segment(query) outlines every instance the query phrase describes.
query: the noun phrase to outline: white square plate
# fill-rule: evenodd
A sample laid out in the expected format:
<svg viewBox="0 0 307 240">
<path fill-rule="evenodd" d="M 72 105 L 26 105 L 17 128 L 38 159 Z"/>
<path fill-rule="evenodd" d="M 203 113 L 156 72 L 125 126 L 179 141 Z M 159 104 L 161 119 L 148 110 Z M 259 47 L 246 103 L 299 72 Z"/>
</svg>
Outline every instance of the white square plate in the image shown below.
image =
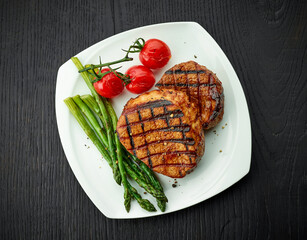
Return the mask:
<svg viewBox="0 0 307 240">
<path fill-rule="evenodd" d="M 251 153 L 251 131 L 249 113 L 245 97 L 238 78 L 231 64 L 221 49 L 211 36 L 198 24 L 194 22 L 175 22 L 146 26 L 121 33 L 104 40 L 88 48 L 76 55 L 84 65 L 88 63 L 98 63 L 100 55 L 103 62 L 121 59 L 125 53 L 120 49 L 127 49 L 131 43 L 139 37 L 146 39 L 157 38 L 167 42 L 172 52 L 172 58 L 164 68 L 155 72 L 157 82 L 167 69 L 178 63 L 193 60 L 215 72 L 223 84 L 225 97 L 225 111 L 223 121 L 213 129 L 206 132 L 205 153 L 197 168 L 193 172 L 182 179 L 177 179 L 177 188 L 172 187 L 174 180 L 163 175 L 158 176 L 164 187 L 165 193 L 169 200 L 165 214 L 194 205 L 211 197 L 228 188 L 248 173 L 250 167 Z M 163 214 L 157 207 L 158 212 L 150 213 L 141 208 L 136 201 L 132 202 L 130 213 L 126 213 L 123 202 L 123 187 L 117 185 L 113 179 L 112 172 L 106 161 L 102 159 L 101 155 L 85 134 L 66 106 L 63 101 L 66 97 L 89 93 L 88 89 L 73 63 L 69 60 L 61 66 L 58 72 L 56 91 L 56 114 L 58 127 L 61 140 L 67 159 L 78 181 L 91 200 L 106 217 L 118 219 L 148 217 Z M 137 97 L 125 90 L 124 93 L 114 99 L 113 105 L 118 116 L 120 115 L 124 105 L 132 97 Z M 131 54 L 133 61 L 120 64 L 122 73 L 132 65 L 140 64 L 137 54 Z M 142 189 L 138 188 L 143 197 L 148 199 L 155 204 L 155 200 L 148 194 L 144 195 Z"/>
</svg>

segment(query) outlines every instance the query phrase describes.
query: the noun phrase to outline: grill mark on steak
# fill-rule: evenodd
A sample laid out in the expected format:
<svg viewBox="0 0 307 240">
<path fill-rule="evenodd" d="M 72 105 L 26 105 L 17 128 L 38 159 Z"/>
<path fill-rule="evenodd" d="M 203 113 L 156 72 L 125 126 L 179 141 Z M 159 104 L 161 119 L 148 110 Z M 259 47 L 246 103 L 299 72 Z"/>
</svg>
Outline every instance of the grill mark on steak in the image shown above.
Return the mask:
<svg viewBox="0 0 307 240">
<path fill-rule="evenodd" d="M 168 139 L 152 141 L 152 142 L 141 145 L 140 146 L 129 149 L 126 150 L 139 150 L 145 147 L 149 147 L 147 146 L 157 143 L 169 142 L 176 143 L 181 143 L 181 144 L 193 146 L 195 144 L 195 140 L 192 138 L 188 138 L 184 139 Z"/>
<path fill-rule="evenodd" d="M 147 134 L 161 131 L 168 132 L 189 132 L 190 130 L 190 129 L 189 125 L 172 125 L 171 128 L 167 127 L 165 128 L 153 129 L 146 131 L 144 131 L 144 126 L 142 121 L 141 124 L 141 125 L 143 132 L 136 134 L 133 135 L 133 137 L 143 136 Z M 126 139 L 130 137 L 121 137 L 122 139 Z"/>
<path fill-rule="evenodd" d="M 191 164 L 161 164 L 153 167 L 153 169 L 157 167 L 165 166 L 166 167 L 172 166 L 173 167 L 185 167 L 192 168 L 197 165 L 194 163 Z M 182 174 L 180 170 L 179 169 L 179 173 L 181 176 L 182 178 Z"/>
<path fill-rule="evenodd" d="M 202 103 L 200 97 L 200 84 L 199 73 L 197 73 L 197 82 L 198 86 L 197 89 L 198 105 L 199 113 L 201 117 L 202 115 Z M 195 62 L 195 68 L 197 68 L 197 64 Z"/>
<path fill-rule="evenodd" d="M 149 108 L 149 109 L 153 110 L 153 108 L 163 107 L 164 105 L 167 106 L 173 105 L 173 103 L 167 100 L 154 100 L 156 101 L 152 101 L 142 104 L 138 105 L 133 108 L 127 109 L 125 111 L 126 114 L 138 111 L 138 110 L 143 109 Z M 153 113 L 152 115 L 154 116 Z"/>
<path fill-rule="evenodd" d="M 170 115 L 171 113 L 167 111 L 165 104 L 163 107 L 165 115 L 165 119 L 168 129 L 170 126 L 169 121 Z"/>
<path fill-rule="evenodd" d="M 176 83 L 176 86 L 179 87 L 196 87 L 205 86 L 203 87 L 210 86 L 208 87 L 212 86 L 216 86 L 216 84 L 214 83 L 199 83 L 189 84 L 189 85 L 185 83 Z M 175 86 L 175 83 L 158 83 L 157 82 L 156 87 L 162 87 L 160 86 L 164 87 Z"/>
<path fill-rule="evenodd" d="M 176 91 L 177 89 L 176 77 L 175 74 L 176 76 L 175 72 L 176 71 L 171 71 L 172 77 L 174 81 L 174 87 Z"/>
<path fill-rule="evenodd" d="M 188 75 L 189 75 L 186 70 L 185 73 L 187 84 L 187 93 L 189 101 L 191 101 L 190 90 L 189 79 Z"/>
<path fill-rule="evenodd" d="M 165 153 L 164 155 L 178 155 L 178 154 L 182 155 L 186 155 L 190 157 L 190 161 L 192 165 L 191 157 L 196 157 L 196 152 L 194 151 L 173 151 L 169 153 Z M 153 157 L 159 155 L 163 155 L 163 152 L 159 152 L 161 153 L 155 153 L 150 155 L 150 157 Z M 141 160 L 148 158 L 148 156 L 144 156 L 146 157 L 138 158 Z"/>
<path fill-rule="evenodd" d="M 186 139 L 185 131 L 184 133 L 182 130 L 183 138 L 184 139 Z M 192 160 L 190 155 L 189 158 L 190 163 L 192 163 Z M 182 121 L 180 117 L 180 125 L 182 125 Z M 188 151 L 188 147 L 189 146 L 185 145 L 187 151 Z M 189 131 L 188 129 L 187 133 Z"/>
<path fill-rule="evenodd" d="M 150 167 L 151 169 L 152 167 L 152 163 L 149 150 L 147 147 L 147 153 L 148 163 Z M 138 110 L 139 120 L 142 121 L 142 119 L 139 109 Z M 144 134 L 144 126 L 143 122 L 141 122 L 141 127 Z M 144 137 L 145 144 L 147 144 L 146 137 Z M 134 151 L 135 153 L 135 150 Z"/>
<path fill-rule="evenodd" d="M 161 119 L 165 119 L 167 117 L 165 116 L 170 116 L 172 113 L 173 115 L 174 116 L 170 118 L 179 118 L 183 117 L 183 113 L 180 110 L 170 111 L 166 113 L 160 114 L 154 116 L 153 110 L 152 108 L 151 110 L 151 115 L 155 117 L 146 119 L 140 120 L 142 121 L 138 121 L 128 124 L 131 126 L 146 122 L 149 122 L 153 120 Z M 128 126 L 127 124 L 119 127 L 119 128 L 123 128 Z"/>
<path fill-rule="evenodd" d="M 130 143 L 133 150 L 134 155 L 136 155 L 136 153 L 134 147 L 134 142 L 131 131 L 131 126 L 130 128 L 129 121 L 127 115 L 125 115 L 125 118 L 127 126 L 127 131 L 130 139 Z"/>
<path fill-rule="evenodd" d="M 175 70 L 169 70 L 164 73 L 167 74 L 191 74 L 206 73 L 206 71 L 204 70 L 185 70 L 177 69 Z"/>
</svg>

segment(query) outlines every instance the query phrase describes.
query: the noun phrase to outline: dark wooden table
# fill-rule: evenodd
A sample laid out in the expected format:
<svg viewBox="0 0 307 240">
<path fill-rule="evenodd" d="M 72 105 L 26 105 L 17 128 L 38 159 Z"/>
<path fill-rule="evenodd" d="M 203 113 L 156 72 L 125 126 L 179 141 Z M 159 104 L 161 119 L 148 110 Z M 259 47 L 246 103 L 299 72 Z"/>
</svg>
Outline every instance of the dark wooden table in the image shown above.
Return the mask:
<svg viewBox="0 0 307 240">
<path fill-rule="evenodd" d="M 130 0 L 100 1 L 48 1 L 42 0 L 20 1 L 2 1 L 0 3 L 1 48 L 0 67 L 1 140 L 0 149 L 0 239 L 215 239 L 307 239 L 307 102 L 307 1 L 183 1 Z M 133 220 L 111 220 L 104 217 L 88 198 L 72 173 L 62 149 L 57 129 L 54 106 L 56 77 L 59 66 L 72 56 L 91 45 L 117 33 L 140 26 L 169 21 L 195 21 L 201 24 L 214 38 L 225 52 L 235 69 L 245 92 L 250 112 L 253 135 L 252 163 L 250 173 L 239 182 L 221 194 L 187 209 L 157 217 Z"/>
</svg>

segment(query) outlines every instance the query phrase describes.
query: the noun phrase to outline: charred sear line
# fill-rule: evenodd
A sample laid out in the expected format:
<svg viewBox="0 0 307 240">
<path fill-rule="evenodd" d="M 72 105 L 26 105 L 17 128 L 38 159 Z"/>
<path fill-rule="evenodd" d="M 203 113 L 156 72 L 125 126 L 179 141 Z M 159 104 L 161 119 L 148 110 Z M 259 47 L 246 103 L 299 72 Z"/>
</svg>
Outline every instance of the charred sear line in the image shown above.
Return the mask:
<svg viewBox="0 0 307 240">
<path fill-rule="evenodd" d="M 136 155 L 134 141 L 132 135 L 131 128 L 129 124 L 129 121 L 127 115 L 125 115 L 125 118 L 127 126 L 127 130 L 130 140 L 130 144 L 133 150 L 134 155 Z"/>
<path fill-rule="evenodd" d="M 186 168 L 192 168 L 196 166 L 196 164 L 159 164 L 161 165 L 157 165 L 152 168 L 155 168 L 164 166 L 167 167 L 171 167 Z M 180 170 L 179 169 L 179 173 L 182 178 L 182 174 Z"/>
<path fill-rule="evenodd" d="M 189 125 L 174 125 L 170 127 L 156 129 L 152 129 L 147 131 L 144 131 L 144 126 L 142 121 L 141 124 L 141 125 L 143 132 L 136 134 L 133 135 L 133 137 L 137 137 L 152 133 L 161 131 L 166 132 L 189 132 L 190 130 L 190 129 Z M 122 139 L 126 139 L 130 137 L 121 137 Z M 185 135 L 184 136 L 185 138 Z"/>
<path fill-rule="evenodd" d="M 190 83 L 189 79 L 189 75 L 186 70 L 185 78 L 186 76 L 187 88 L 187 93 L 189 101 L 191 101 L 190 88 L 190 84 L 188 83 Z"/>
<path fill-rule="evenodd" d="M 186 138 L 185 132 L 186 131 L 182 130 L 183 139 L 185 140 Z M 182 125 L 182 120 L 180 117 L 180 125 Z M 187 144 L 185 144 L 186 150 L 188 150 L 188 148 Z M 188 132 L 188 131 L 187 130 L 187 132 Z"/>
<path fill-rule="evenodd" d="M 184 70 L 179 69 L 175 70 L 169 70 L 164 73 L 167 74 L 191 74 L 202 73 L 206 73 L 206 71 L 204 70 Z"/>
<path fill-rule="evenodd" d="M 163 107 L 164 109 L 165 114 L 166 112 L 165 118 L 165 122 L 166 120 L 167 127 L 171 127 L 170 126 L 169 122 L 170 114 L 167 110 L 165 105 Z"/>
<path fill-rule="evenodd" d="M 171 151 L 173 152 L 169 152 L 165 153 L 163 152 L 151 154 L 150 157 L 160 156 L 163 155 L 163 156 L 166 155 L 175 155 L 180 156 L 185 155 L 189 156 L 190 163 L 192 163 L 192 157 L 196 157 L 196 155 L 197 155 L 195 151 Z M 146 157 L 140 158 L 142 160 L 148 158 L 148 156 L 144 156 Z"/>
<path fill-rule="evenodd" d="M 170 118 L 180 118 L 184 116 L 182 112 L 180 110 L 170 111 L 166 113 L 159 114 L 154 116 L 153 109 L 151 109 L 152 111 L 152 113 L 151 113 L 153 117 L 151 118 L 141 120 L 136 122 L 130 123 L 128 124 L 131 126 L 146 122 L 149 122 L 153 120 L 161 119 L 165 119 L 166 117 L 170 117 L 171 113 L 172 114 L 174 115 Z M 120 126 L 120 128 L 127 127 L 127 125 L 122 125 L 124 126 Z"/>
<path fill-rule="evenodd" d="M 195 140 L 192 138 L 188 138 L 184 139 L 169 139 L 153 141 L 139 146 L 138 147 L 134 147 L 134 150 L 138 150 L 153 144 L 158 143 L 162 143 L 166 142 L 177 143 L 186 144 L 192 146 L 195 144 Z M 129 149 L 127 150 L 131 150 L 133 149 Z"/>
<path fill-rule="evenodd" d="M 151 161 L 149 149 L 147 147 L 147 151 L 148 163 L 150 167 L 151 169 L 152 167 L 152 161 Z M 139 121 L 142 121 L 142 118 L 139 110 L 138 109 Z M 141 127 L 144 134 L 144 126 L 143 122 L 141 122 Z M 145 144 L 147 144 L 146 138 L 144 138 Z"/>
<path fill-rule="evenodd" d="M 201 104 L 202 105 L 200 93 L 200 82 L 199 75 L 197 72 L 197 85 L 198 83 L 197 91 L 198 103 L 198 107 L 200 116 L 202 116 L 202 108 Z"/>
<path fill-rule="evenodd" d="M 136 106 L 136 107 L 129 109 L 128 108 L 125 112 L 125 114 L 131 113 L 137 111 L 141 109 L 145 109 L 149 108 L 151 109 L 160 107 L 173 105 L 173 103 L 167 100 L 155 100 L 157 101 L 152 101 L 142 104 Z"/>
<path fill-rule="evenodd" d="M 156 87 L 167 87 L 171 86 L 182 87 L 201 87 L 199 86 L 207 87 L 216 86 L 216 84 L 214 83 L 196 83 L 192 84 L 180 83 L 158 83 L 157 82 Z"/>
</svg>

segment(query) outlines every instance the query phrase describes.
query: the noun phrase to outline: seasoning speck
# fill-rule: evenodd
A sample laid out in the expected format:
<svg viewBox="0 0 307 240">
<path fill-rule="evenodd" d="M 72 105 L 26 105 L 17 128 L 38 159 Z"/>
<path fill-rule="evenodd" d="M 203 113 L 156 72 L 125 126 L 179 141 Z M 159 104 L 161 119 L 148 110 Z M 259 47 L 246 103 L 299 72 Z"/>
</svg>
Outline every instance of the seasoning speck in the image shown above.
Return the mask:
<svg viewBox="0 0 307 240">
<path fill-rule="evenodd" d="M 226 127 L 222 126 L 222 130 L 223 129 Z"/>
<path fill-rule="evenodd" d="M 172 184 L 173 189 L 174 188 L 178 186 L 176 184 Z"/>
<path fill-rule="evenodd" d="M 197 58 L 196 54 L 195 56 L 194 54 L 194 58 Z"/>
<path fill-rule="evenodd" d="M 222 151 L 223 150 L 218 151 L 221 153 Z"/>
<path fill-rule="evenodd" d="M 225 123 L 225 126 L 227 126 L 227 123 Z"/>
<path fill-rule="evenodd" d="M 147 194 L 147 192 L 144 192 L 144 194 Z"/>
</svg>

